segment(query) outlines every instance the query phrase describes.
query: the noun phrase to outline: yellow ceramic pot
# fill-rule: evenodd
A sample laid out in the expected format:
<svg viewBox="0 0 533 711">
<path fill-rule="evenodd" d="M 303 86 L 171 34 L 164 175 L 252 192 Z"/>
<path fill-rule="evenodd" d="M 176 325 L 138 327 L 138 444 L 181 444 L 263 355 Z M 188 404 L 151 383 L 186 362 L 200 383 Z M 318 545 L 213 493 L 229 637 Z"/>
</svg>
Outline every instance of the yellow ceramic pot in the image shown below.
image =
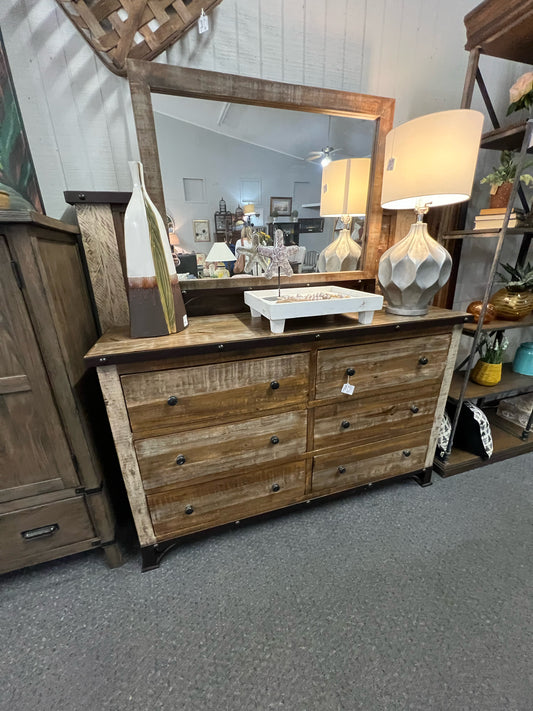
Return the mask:
<svg viewBox="0 0 533 711">
<path fill-rule="evenodd" d="M 502 373 L 502 363 L 487 363 L 479 359 L 471 371 L 470 376 L 471 381 L 484 386 L 493 386 L 500 382 Z"/>
<path fill-rule="evenodd" d="M 490 299 L 490 303 L 495 307 L 498 318 L 504 320 L 520 320 L 529 314 L 533 308 L 533 292 L 525 291 L 512 291 L 505 287 L 495 293 Z"/>
</svg>

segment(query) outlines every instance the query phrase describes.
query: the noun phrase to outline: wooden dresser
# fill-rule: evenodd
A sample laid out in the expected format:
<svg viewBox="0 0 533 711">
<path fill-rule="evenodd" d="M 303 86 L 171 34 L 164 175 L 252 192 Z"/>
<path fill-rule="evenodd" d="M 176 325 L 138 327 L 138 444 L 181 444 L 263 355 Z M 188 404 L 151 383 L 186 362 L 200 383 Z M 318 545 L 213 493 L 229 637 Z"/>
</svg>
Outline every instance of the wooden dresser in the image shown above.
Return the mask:
<svg viewBox="0 0 533 711">
<path fill-rule="evenodd" d="M 467 317 L 462 313 L 432 308 L 426 317 L 400 317 L 377 312 L 372 325 L 360 325 L 355 314 L 289 322 L 283 334 L 271 334 L 267 320 L 252 319 L 248 314 L 193 317 L 183 333 L 155 339 L 129 339 L 126 329 L 111 329 L 86 355 L 86 364 L 96 366 L 142 549 L 143 569 L 155 568 L 164 552 L 184 535 L 395 476 L 414 474 L 423 485 L 430 482 L 435 443 L 454 365 L 460 332 Z M 352 396 L 340 392 L 345 382 L 355 386 Z"/>
</svg>

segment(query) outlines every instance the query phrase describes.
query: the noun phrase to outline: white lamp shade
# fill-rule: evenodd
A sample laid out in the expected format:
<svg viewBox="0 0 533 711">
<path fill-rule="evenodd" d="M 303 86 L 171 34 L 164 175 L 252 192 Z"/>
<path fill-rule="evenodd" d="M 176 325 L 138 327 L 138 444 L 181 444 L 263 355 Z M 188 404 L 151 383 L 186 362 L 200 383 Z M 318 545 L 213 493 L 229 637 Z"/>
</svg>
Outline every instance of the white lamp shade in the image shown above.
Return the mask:
<svg viewBox="0 0 533 711">
<path fill-rule="evenodd" d="M 209 263 L 235 261 L 236 259 L 235 255 L 231 251 L 228 246 L 225 242 L 215 242 L 211 248 L 207 256 L 205 261 Z"/>
<path fill-rule="evenodd" d="M 413 209 L 418 205 L 436 206 L 457 203 L 469 199 L 471 193 L 483 124 L 483 116 L 480 112 L 468 109 L 461 109 L 434 113 L 411 120 L 390 131 L 386 138 L 384 170 L 381 201 L 382 207 L 392 209 Z"/>
<path fill-rule="evenodd" d="M 255 205 L 253 204 L 247 204 L 243 206 L 243 212 L 245 216 L 255 214 L 256 210 L 255 209 Z"/>
<path fill-rule="evenodd" d="M 366 214 L 371 158 L 353 158 L 331 162 L 323 168 L 320 212 L 320 216 L 359 215 Z"/>
</svg>

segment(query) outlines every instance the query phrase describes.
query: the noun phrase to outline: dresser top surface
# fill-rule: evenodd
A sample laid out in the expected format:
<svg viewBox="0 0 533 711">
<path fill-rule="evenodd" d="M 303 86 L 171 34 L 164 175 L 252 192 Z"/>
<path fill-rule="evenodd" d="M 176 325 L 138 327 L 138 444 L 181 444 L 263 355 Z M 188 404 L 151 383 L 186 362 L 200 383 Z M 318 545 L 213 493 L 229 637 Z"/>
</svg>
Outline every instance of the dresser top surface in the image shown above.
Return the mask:
<svg viewBox="0 0 533 711">
<path fill-rule="evenodd" d="M 372 324 L 367 325 L 359 324 L 357 314 L 346 314 L 287 320 L 284 333 L 278 334 L 271 333 L 269 322 L 263 318 L 251 318 L 249 313 L 202 316 L 189 319 L 189 326 L 180 333 L 152 338 L 129 338 L 129 327 L 115 327 L 106 332 L 85 355 L 86 366 L 99 366 L 170 357 L 187 353 L 227 350 L 287 343 L 320 341 L 343 336 L 357 339 L 358 335 L 373 333 L 377 336 L 388 331 L 418 332 L 419 336 L 435 326 L 449 327 L 472 320 L 471 316 L 462 312 L 431 307 L 427 315 L 412 317 L 388 314 L 383 310 L 375 312 Z"/>
</svg>

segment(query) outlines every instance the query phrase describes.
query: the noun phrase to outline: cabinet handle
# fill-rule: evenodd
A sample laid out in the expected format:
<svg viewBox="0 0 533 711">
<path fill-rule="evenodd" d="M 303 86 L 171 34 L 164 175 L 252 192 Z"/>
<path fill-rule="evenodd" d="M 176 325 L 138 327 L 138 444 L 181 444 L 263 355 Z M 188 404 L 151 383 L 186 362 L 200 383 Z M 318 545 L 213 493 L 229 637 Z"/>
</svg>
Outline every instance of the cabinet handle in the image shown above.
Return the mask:
<svg viewBox="0 0 533 711">
<path fill-rule="evenodd" d="M 411 412 L 415 414 L 419 412 L 419 410 L 418 406 L 414 405 L 413 404 L 410 408 Z"/>
<path fill-rule="evenodd" d="M 344 466 L 340 465 L 341 466 L 338 466 L 337 470 L 339 474 L 344 474 L 346 472 L 346 468 Z"/>
<path fill-rule="evenodd" d="M 350 367 L 346 369 L 346 375 L 351 376 L 355 375 L 355 369 L 352 367 Z"/>
<path fill-rule="evenodd" d="M 343 420 L 341 423 L 341 427 L 344 429 L 348 429 L 350 426 L 350 422 L 346 420 Z"/>
<path fill-rule="evenodd" d="M 270 440 L 273 445 L 275 445 L 279 443 L 279 436 L 278 438 L 275 434 L 274 436 L 272 436 Z"/>
<path fill-rule="evenodd" d="M 278 381 L 274 380 L 272 382 L 271 380 L 270 386 L 272 390 L 276 390 L 279 389 L 280 385 Z"/>
<path fill-rule="evenodd" d="M 271 488 L 273 492 L 278 492 L 280 489 L 280 485 L 278 483 L 274 483 Z"/>
<path fill-rule="evenodd" d="M 186 460 L 185 456 L 182 454 L 181 454 L 177 456 L 176 460 L 176 464 L 181 466 L 181 465 L 185 464 Z"/>
<path fill-rule="evenodd" d="M 193 513 L 194 511 L 194 509 L 192 505 L 187 505 L 184 510 L 185 514 L 189 515 Z"/>
<path fill-rule="evenodd" d="M 428 364 L 428 358 L 424 356 L 421 356 L 418 361 L 419 364 L 423 366 Z"/>
<path fill-rule="evenodd" d="M 31 540 L 39 538 L 47 537 L 52 535 L 59 530 L 59 524 L 57 523 L 48 525 L 28 530 L 21 532 L 21 536 L 26 540 Z"/>
<path fill-rule="evenodd" d="M 167 400 L 167 404 L 170 406 L 174 406 L 178 403 L 178 399 L 176 396 L 172 395 Z"/>
<path fill-rule="evenodd" d="M 411 456 L 411 451 L 407 449 L 405 450 L 403 450 L 403 455 L 404 457 L 408 457 Z"/>
</svg>

